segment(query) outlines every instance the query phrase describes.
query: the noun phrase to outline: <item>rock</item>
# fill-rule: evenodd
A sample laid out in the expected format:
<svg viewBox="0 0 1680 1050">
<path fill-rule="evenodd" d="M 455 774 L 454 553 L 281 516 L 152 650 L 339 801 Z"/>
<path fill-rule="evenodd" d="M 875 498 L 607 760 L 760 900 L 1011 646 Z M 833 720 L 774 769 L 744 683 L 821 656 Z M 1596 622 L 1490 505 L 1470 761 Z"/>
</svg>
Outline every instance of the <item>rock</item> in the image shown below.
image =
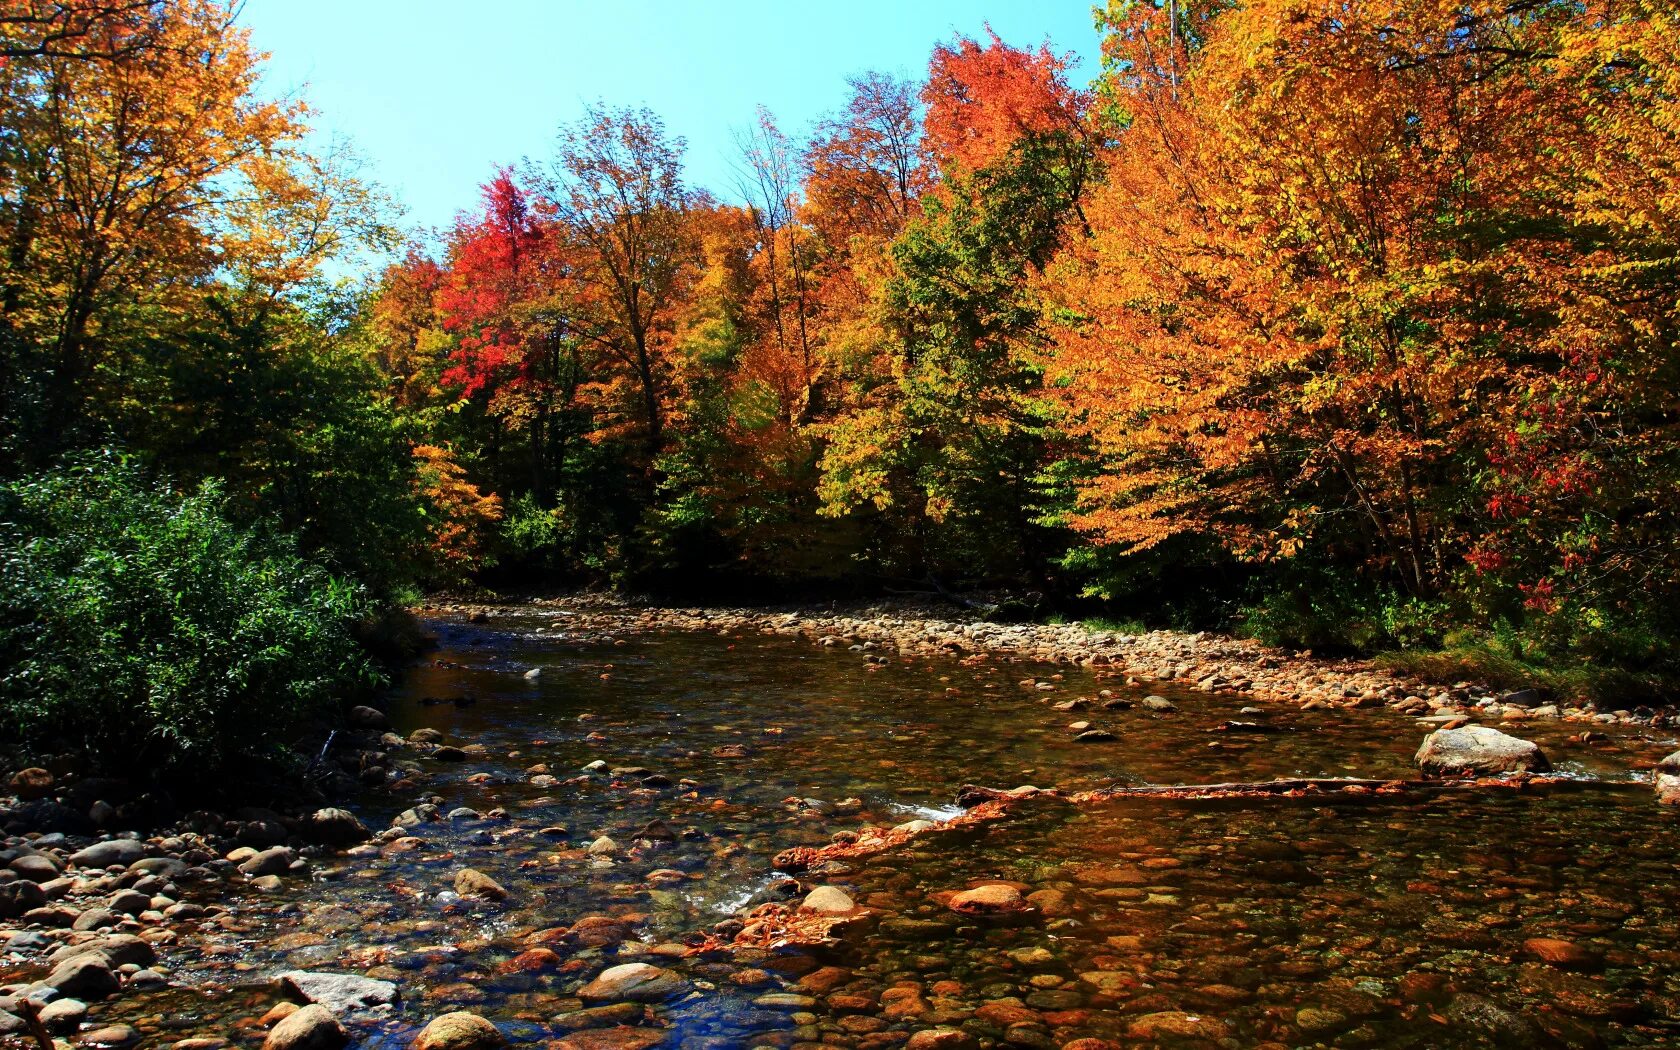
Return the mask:
<svg viewBox="0 0 1680 1050">
<path fill-rule="evenodd" d="M 1446 1016 L 1453 1024 L 1489 1038 L 1497 1045 L 1532 1046 L 1540 1044 L 1540 1032 L 1524 1018 L 1481 996 L 1464 993 L 1456 995 L 1446 1010 Z"/>
<path fill-rule="evenodd" d="M 59 869 L 50 857 L 40 854 L 32 854 L 18 857 L 10 863 L 9 869 L 24 879 L 36 883 L 49 882 L 58 877 L 60 873 Z"/>
<path fill-rule="evenodd" d="M 313 1004 L 296 1011 L 284 1019 L 271 1030 L 264 1042 L 264 1050 L 340 1050 L 349 1043 L 349 1034 L 332 1012 L 322 1005 Z"/>
<path fill-rule="evenodd" d="M 1602 965 L 1603 959 L 1598 953 L 1567 940 L 1548 938 L 1531 938 L 1523 941 L 1523 948 L 1526 953 L 1542 961 L 1558 967 L 1567 969 L 1590 970 Z"/>
<path fill-rule="evenodd" d="M 616 854 L 620 851 L 617 843 L 609 837 L 603 835 L 592 842 L 587 849 L 587 853 L 592 856 L 611 856 Z"/>
<path fill-rule="evenodd" d="M 570 1011 L 552 1018 L 551 1022 L 556 1028 L 570 1032 L 593 1028 L 601 1028 L 632 1023 L 644 1017 L 645 1009 L 640 1003 L 624 1002 L 595 1007 L 591 1007 Z"/>
<path fill-rule="evenodd" d="M 125 1046 L 138 1042 L 141 1037 L 139 1032 L 131 1026 L 121 1023 L 106 1025 L 79 1035 L 76 1040 L 78 1044 L 93 1046 Z"/>
<path fill-rule="evenodd" d="M 310 841 L 318 844 L 341 848 L 357 845 L 371 838 L 372 834 L 366 825 L 351 812 L 338 808 L 322 808 L 313 813 L 304 824 L 304 835 Z"/>
<path fill-rule="evenodd" d="M 1224 1039 L 1228 1033 L 1227 1027 L 1215 1018 L 1175 1011 L 1163 1011 L 1139 1016 L 1130 1021 L 1125 1034 L 1132 1039 L 1152 1041 L 1163 1041 L 1181 1039 L 1197 1039 L 1213 1041 Z"/>
<path fill-rule="evenodd" d="M 108 956 L 97 951 L 74 956 L 56 965 L 44 982 L 59 991 L 60 995 L 85 1000 L 98 1000 L 116 994 L 120 986 L 112 961 Z"/>
<path fill-rule="evenodd" d="M 249 877 L 276 876 L 287 874 L 297 859 L 297 853 L 289 847 L 275 846 L 263 850 L 238 865 L 238 870 Z"/>
<path fill-rule="evenodd" d="M 417 728 L 409 735 L 408 740 L 415 743 L 441 744 L 445 738 L 441 732 L 432 728 Z"/>
<path fill-rule="evenodd" d="M 1178 710 L 1177 705 L 1163 696 L 1155 695 L 1145 696 L 1142 702 L 1142 706 L 1150 710 L 1160 712 L 1172 712 Z"/>
<path fill-rule="evenodd" d="M 1653 784 L 1659 802 L 1666 805 L 1680 805 L 1680 751 L 1676 751 L 1662 759 L 1654 769 L 1652 774 Z"/>
<path fill-rule="evenodd" d="M 107 908 L 90 908 L 76 917 L 72 924 L 72 929 L 78 932 L 96 931 L 118 925 L 121 921 L 121 917 L 115 912 Z"/>
<path fill-rule="evenodd" d="M 39 1018 L 48 1030 L 54 1032 L 64 1032 L 76 1030 L 88 1014 L 88 1007 L 86 1003 L 78 999 L 66 997 L 55 1000 L 40 1009 Z"/>
<path fill-rule="evenodd" d="M 468 756 L 467 752 L 461 748 L 448 745 L 436 747 L 429 756 L 435 760 L 449 762 L 461 762 L 467 760 Z"/>
<path fill-rule="evenodd" d="M 150 895 L 133 890 L 122 890 L 114 894 L 109 898 L 107 903 L 110 910 L 121 914 L 132 915 L 138 915 L 150 908 Z"/>
<path fill-rule="evenodd" d="M 965 915 L 995 915 L 1023 912 L 1030 908 L 1018 889 L 1001 883 L 991 883 L 954 894 L 947 904 L 952 910 Z"/>
<path fill-rule="evenodd" d="M 800 906 L 800 910 L 828 914 L 844 914 L 854 911 L 857 906 L 851 897 L 837 887 L 826 885 L 818 887 L 808 894 Z"/>
<path fill-rule="evenodd" d="M 663 1030 L 644 1028 L 622 1027 L 595 1031 L 577 1032 L 549 1045 L 550 1050 L 648 1050 L 665 1042 L 667 1033 Z"/>
<path fill-rule="evenodd" d="M 14 918 L 46 905 L 48 899 L 46 893 L 37 882 L 21 878 L 12 882 L 0 884 L 0 918 Z"/>
<path fill-rule="evenodd" d="M 34 767 L 29 767 L 19 771 L 10 778 L 9 785 L 14 794 L 22 801 L 33 801 L 43 799 L 50 795 L 55 781 L 52 773 L 45 769 Z"/>
<path fill-rule="evenodd" d="M 1086 743 L 1109 742 L 1118 739 L 1114 733 L 1108 730 L 1099 728 L 1091 728 L 1078 733 L 1074 738 L 1076 742 Z"/>
<path fill-rule="evenodd" d="M 370 706 L 358 705 L 350 708 L 346 715 L 346 723 L 354 728 L 373 730 L 384 730 L 389 728 L 389 720 L 383 712 Z"/>
<path fill-rule="evenodd" d="M 623 1001 L 653 1003 L 666 1001 L 682 994 L 689 989 L 688 981 L 672 970 L 643 963 L 629 963 L 610 967 L 578 991 L 579 997 L 588 1002 L 619 1002 Z"/>
<path fill-rule="evenodd" d="M 456 872 L 453 881 L 454 891 L 464 897 L 470 897 L 493 902 L 505 901 L 511 896 L 510 892 L 492 878 L 472 868 L 464 868 Z"/>
<path fill-rule="evenodd" d="M 425 1026 L 413 1044 L 416 1050 L 494 1050 L 505 1045 L 507 1040 L 495 1025 L 476 1014 L 462 1011 L 445 1014 L 435 1018 Z"/>
<path fill-rule="evenodd" d="M 138 937 L 124 934 L 113 934 L 76 944 L 62 947 L 52 953 L 47 960 L 49 964 L 56 965 L 81 955 L 97 954 L 109 960 L 113 966 L 129 966 L 142 967 L 151 965 L 156 962 L 156 952 L 152 945 Z"/>
<path fill-rule="evenodd" d="M 1426 736 L 1415 757 L 1415 762 L 1425 773 L 1438 775 L 1475 774 L 1487 775 L 1517 772 L 1544 772 L 1550 770 L 1550 763 L 1537 745 L 1486 726 L 1468 725 L 1461 728 L 1436 730 Z"/>
<path fill-rule="evenodd" d="M 142 842 L 132 839 L 113 839 L 97 843 L 72 854 L 69 858 L 71 864 L 78 867 L 102 869 L 117 865 L 128 866 L 146 857 L 146 847 Z"/>
<path fill-rule="evenodd" d="M 752 1005 L 759 1008 L 789 1011 L 801 1011 L 814 1009 L 819 1001 L 814 997 L 796 993 L 768 993 L 757 997 L 752 1001 Z"/>
<path fill-rule="evenodd" d="M 279 980 L 284 991 L 309 1003 L 325 1007 L 335 1015 L 394 1005 L 400 997 L 395 983 L 356 975 L 301 971 L 290 971 L 280 975 Z"/>
<path fill-rule="evenodd" d="M 905 1045 L 907 1050 L 974 1050 L 979 1046 L 974 1037 L 960 1029 L 944 1027 L 924 1030 L 913 1033 Z"/>
</svg>

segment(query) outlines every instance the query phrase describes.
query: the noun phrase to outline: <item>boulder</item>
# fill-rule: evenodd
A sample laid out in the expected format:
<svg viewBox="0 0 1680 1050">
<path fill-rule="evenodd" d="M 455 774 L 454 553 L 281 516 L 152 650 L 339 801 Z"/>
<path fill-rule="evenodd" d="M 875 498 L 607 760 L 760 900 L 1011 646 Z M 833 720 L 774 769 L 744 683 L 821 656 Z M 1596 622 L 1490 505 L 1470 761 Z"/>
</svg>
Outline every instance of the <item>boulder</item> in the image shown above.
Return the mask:
<svg viewBox="0 0 1680 1050">
<path fill-rule="evenodd" d="M 1487 775 L 1521 772 L 1545 772 L 1551 769 L 1550 763 L 1537 745 L 1486 726 L 1468 725 L 1460 728 L 1436 730 L 1425 737 L 1415 757 L 1416 763 L 1425 774 L 1446 775 L 1478 774 Z"/>
<path fill-rule="evenodd" d="M 960 1029 L 947 1027 L 920 1030 L 911 1035 L 906 1045 L 907 1050 L 975 1050 L 978 1044 L 972 1035 Z"/>
<path fill-rule="evenodd" d="M 115 966 L 127 966 L 146 967 L 156 962 L 156 952 L 152 945 L 139 937 L 123 934 L 113 934 L 57 949 L 48 958 L 48 964 L 56 965 L 81 955 L 98 954 L 108 959 Z"/>
<path fill-rule="evenodd" d="M 455 873 L 453 884 L 456 893 L 464 897 L 471 897 L 483 900 L 498 902 L 507 900 L 511 895 L 509 891 L 495 880 L 476 869 L 464 868 Z"/>
<path fill-rule="evenodd" d="M 20 770 L 11 777 L 9 783 L 11 790 L 21 801 L 32 801 L 46 798 L 51 793 L 55 780 L 53 774 L 47 770 L 37 767 L 31 767 Z"/>
<path fill-rule="evenodd" d="M 1680 805 L 1680 750 L 1663 758 L 1654 769 L 1652 775 L 1653 785 L 1659 802 L 1666 805 Z"/>
<path fill-rule="evenodd" d="M 271 875 L 277 876 L 287 874 L 297 859 L 297 853 L 289 847 L 275 846 L 260 851 L 238 865 L 239 871 L 252 878 Z"/>
<path fill-rule="evenodd" d="M 349 1043 L 349 1033 L 330 1010 L 320 1005 L 312 1004 L 296 1011 L 279 1022 L 269 1033 L 264 1042 L 264 1050 L 340 1050 Z"/>
<path fill-rule="evenodd" d="M 808 894 L 801 905 L 801 910 L 826 914 L 843 914 L 853 912 L 857 906 L 851 897 L 837 887 L 826 885 L 818 887 Z"/>
<path fill-rule="evenodd" d="M 357 845 L 371 838 L 372 834 L 369 828 L 351 812 L 338 808 L 322 808 L 313 813 L 304 824 L 304 836 L 311 842 L 323 845 L 342 848 Z"/>
<path fill-rule="evenodd" d="M 0 884 L 0 918 L 16 918 L 30 911 L 44 906 L 47 902 L 47 895 L 38 882 L 24 878 L 20 878 L 12 882 Z"/>
<path fill-rule="evenodd" d="M 74 956 L 55 966 L 44 982 L 62 995 L 83 1000 L 98 1000 L 117 993 L 120 983 L 111 959 L 102 953 L 90 952 Z"/>
<path fill-rule="evenodd" d="M 507 1040 L 495 1025 L 478 1015 L 464 1011 L 445 1014 L 433 1019 L 420 1033 L 413 1045 L 416 1050 L 496 1050 L 506 1044 Z"/>
<path fill-rule="evenodd" d="M 133 839 L 112 839 L 94 844 L 73 854 L 68 858 L 71 864 L 78 867 L 102 869 L 116 865 L 128 866 L 144 858 L 147 852 L 144 843 Z"/>
<path fill-rule="evenodd" d="M 1020 891 L 1011 886 L 999 883 L 991 883 L 954 894 L 948 902 L 948 907 L 961 914 L 974 916 L 1007 914 L 1025 911 L 1030 908 Z"/>
<path fill-rule="evenodd" d="M 397 986 L 392 982 L 377 980 L 357 975 L 302 971 L 290 971 L 279 975 L 282 990 L 306 1002 L 324 1007 L 336 1014 L 350 1013 L 394 1005 L 399 999 Z"/>
<path fill-rule="evenodd" d="M 389 721 L 386 715 L 378 709 L 364 705 L 358 705 L 350 708 L 346 715 L 346 722 L 352 727 L 361 729 L 382 730 L 389 728 Z"/>
<path fill-rule="evenodd" d="M 689 982 L 680 975 L 668 969 L 644 963 L 629 963 L 608 968 L 578 991 L 578 996 L 587 1002 L 619 1002 L 624 1001 L 650 1003 L 663 1002 L 681 995 L 689 989 Z"/>
</svg>

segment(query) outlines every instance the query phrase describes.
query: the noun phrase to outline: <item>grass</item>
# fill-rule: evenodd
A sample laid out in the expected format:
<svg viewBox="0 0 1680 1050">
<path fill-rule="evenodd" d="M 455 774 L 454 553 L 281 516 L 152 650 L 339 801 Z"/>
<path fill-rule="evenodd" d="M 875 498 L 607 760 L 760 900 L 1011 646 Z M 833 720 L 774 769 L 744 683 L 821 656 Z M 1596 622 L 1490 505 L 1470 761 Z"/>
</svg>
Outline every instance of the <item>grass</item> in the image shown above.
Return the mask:
<svg viewBox="0 0 1680 1050">
<path fill-rule="evenodd" d="M 1138 619 L 1118 619 L 1106 617 L 1096 617 L 1077 619 L 1060 614 L 1053 614 L 1045 620 L 1047 625 L 1060 626 L 1075 623 L 1090 631 L 1133 635 L 1147 633 L 1152 629 Z"/>
<path fill-rule="evenodd" d="M 1378 666 L 1433 682 L 1475 681 L 1503 690 L 1534 688 L 1546 697 L 1569 705 L 1589 701 L 1599 708 L 1613 710 L 1662 701 L 1668 690 L 1660 679 L 1622 669 L 1582 665 L 1555 665 L 1522 659 L 1490 642 L 1470 642 L 1436 650 L 1407 650 L 1382 652 L 1373 659 Z"/>
</svg>

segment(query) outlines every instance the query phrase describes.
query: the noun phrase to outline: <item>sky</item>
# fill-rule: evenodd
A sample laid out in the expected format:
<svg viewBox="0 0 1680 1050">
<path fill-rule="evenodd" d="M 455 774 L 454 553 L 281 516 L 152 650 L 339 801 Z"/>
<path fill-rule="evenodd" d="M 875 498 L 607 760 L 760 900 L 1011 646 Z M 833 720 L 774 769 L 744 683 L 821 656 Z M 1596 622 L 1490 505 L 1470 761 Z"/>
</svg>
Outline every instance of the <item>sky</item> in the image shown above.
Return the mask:
<svg viewBox="0 0 1680 1050">
<path fill-rule="evenodd" d="M 919 78 L 934 44 L 960 32 L 978 37 L 988 22 L 1003 39 L 1020 47 L 1048 41 L 1054 50 L 1077 55 L 1069 77 L 1081 86 L 1096 74 L 1098 49 L 1089 0 L 851 0 L 816 4 L 789 0 L 666 0 L 660 3 L 593 0 L 246 0 L 241 17 L 259 49 L 272 53 L 263 85 L 268 94 L 301 96 L 317 109 L 316 133 L 350 143 L 365 161 L 364 174 L 388 189 L 405 208 L 404 224 L 416 232 L 448 226 L 462 209 L 477 206 L 478 188 L 499 166 L 552 155 L 556 129 L 594 102 L 651 107 L 688 145 L 689 182 L 730 198 L 734 130 L 751 123 L 758 103 L 768 105 L 791 135 L 845 104 L 847 75 L 872 69 Z"/>
</svg>

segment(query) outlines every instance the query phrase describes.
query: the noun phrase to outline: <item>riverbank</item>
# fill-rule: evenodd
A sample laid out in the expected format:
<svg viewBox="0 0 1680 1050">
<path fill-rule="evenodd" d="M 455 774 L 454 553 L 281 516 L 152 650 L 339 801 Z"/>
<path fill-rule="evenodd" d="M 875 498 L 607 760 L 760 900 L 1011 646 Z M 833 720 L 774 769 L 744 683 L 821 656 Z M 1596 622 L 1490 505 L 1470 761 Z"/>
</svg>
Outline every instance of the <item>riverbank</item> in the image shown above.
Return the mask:
<svg viewBox="0 0 1680 1050">
<path fill-rule="evenodd" d="M 1407 715 L 1491 717 L 1510 722 L 1553 719 L 1595 723 L 1662 724 L 1667 715 L 1639 707 L 1607 707 L 1583 697 L 1549 699 L 1534 690 L 1502 690 L 1477 681 L 1430 681 L 1385 669 L 1368 660 L 1327 658 L 1218 634 L 1157 631 L 1126 633 L 1078 624 L 1010 624 L 987 621 L 982 614 L 938 599 L 915 598 L 761 607 L 691 607 L 652 605 L 605 595 L 570 595 L 493 603 L 440 599 L 429 603 L 420 613 L 450 613 L 489 620 L 516 610 L 559 612 L 559 630 L 604 638 L 654 630 L 748 632 L 805 639 L 822 646 L 854 649 L 873 662 L 887 656 L 995 659 L 1085 667 L 1129 685 L 1159 683 L 1313 709 L 1325 707 L 1389 707 Z M 1023 688 L 1047 687 L 1046 681 L 1022 679 Z"/>
</svg>

